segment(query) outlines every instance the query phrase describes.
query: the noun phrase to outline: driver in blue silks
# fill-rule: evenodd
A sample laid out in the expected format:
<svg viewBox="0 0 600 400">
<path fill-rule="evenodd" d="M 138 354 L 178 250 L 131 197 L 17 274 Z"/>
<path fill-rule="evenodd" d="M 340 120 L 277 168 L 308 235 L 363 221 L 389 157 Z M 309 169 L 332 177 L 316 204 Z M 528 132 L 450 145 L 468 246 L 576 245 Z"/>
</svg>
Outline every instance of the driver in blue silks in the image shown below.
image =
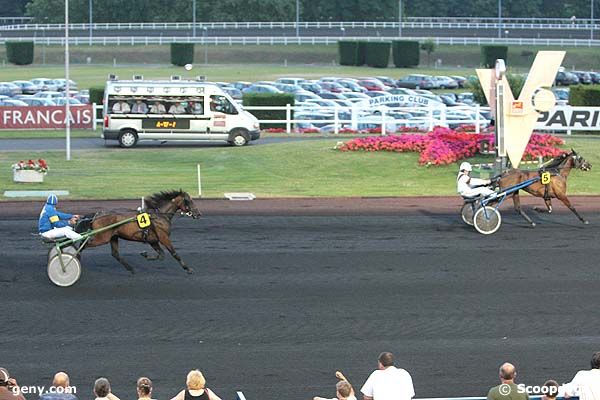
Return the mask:
<svg viewBox="0 0 600 400">
<path fill-rule="evenodd" d="M 47 198 L 46 203 L 40 214 L 39 218 L 38 227 L 40 235 L 47 239 L 54 240 L 62 237 L 66 237 L 70 239 L 77 240 L 82 238 L 82 236 L 73 230 L 72 225 L 74 225 L 80 217 L 79 215 L 74 215 L 66 213 L 62 213 L 56 210 L 58 199 L 56 195 L 50 194 Z"/>
</svg>

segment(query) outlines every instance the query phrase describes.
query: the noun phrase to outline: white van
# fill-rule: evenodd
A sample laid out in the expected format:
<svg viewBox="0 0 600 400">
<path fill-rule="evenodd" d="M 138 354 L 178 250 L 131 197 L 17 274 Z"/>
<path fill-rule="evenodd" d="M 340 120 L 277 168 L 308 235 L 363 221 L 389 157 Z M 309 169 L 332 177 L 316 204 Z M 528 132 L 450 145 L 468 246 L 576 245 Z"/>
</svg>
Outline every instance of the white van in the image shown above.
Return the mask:
<svg viewBox="0 0 600 400">
<path fill-rule="evenodd" d="M 107 81 L 104 96 L 104 121 L 102 138 L 106 140 L 118 140 L 121 147 L 128 148 L 135 146 L 138 141 L 147 140 L 172 141 L 191 140 L 223 140 L 235 146 L 242 146 L 260 137 L 260 129 L 258 121 L 253 115 L 246 111 L 216 84 L 187 80 L 173 79 L 168 81 L 133 80 L 129 81 L 113 80 Z"/>
</svg>

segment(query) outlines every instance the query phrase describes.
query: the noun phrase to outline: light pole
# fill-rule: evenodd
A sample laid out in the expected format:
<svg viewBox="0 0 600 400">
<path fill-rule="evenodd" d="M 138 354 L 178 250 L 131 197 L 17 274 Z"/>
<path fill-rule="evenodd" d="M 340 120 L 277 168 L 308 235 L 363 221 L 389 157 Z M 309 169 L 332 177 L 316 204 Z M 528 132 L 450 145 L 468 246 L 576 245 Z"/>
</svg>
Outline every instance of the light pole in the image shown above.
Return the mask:
<svg viewBox="0 0 600 400">
<path fill-rule="evenodd" d="M 296 37 L 299 37 L 300 35 L 299 31 L 300 13 L 300 1 L 298 0 L 296 0 Z"/>
<path fill-rule="evenodd" d="M 193 20 L 192 31 L 192 35 L 195 39 L 196 35 L 196 0 L 193 0 L 192 5 L 192 16 Z"/>
<path fill-rule="evenodd" d="M 89 43 L 90 47 L 92 45 L 93 31 L 92 25 L 93 23 L 93 13 L 92 0 L 89 0 Z"/>
<path fill-rule="evenodd" d="M 207 31 L 208 30 L 205 26 L 201 29 L 203 29 L 203 33 L 204 51 L 204 64 L 207 65 L 208 63 L 207 47 L 208 45 L 206 41 Z"/>
<path fill-rule="evenodd" d="M 398 36 L 401 37 L 402 37 L 402 0 L 399 0 L 398 7 L 398 24 L 399 22 L 398 29 Z"/>
<path fill-rule="evenodd" d="M 591 0 L 591 23 L 590 36 L 590 40 L 594 40 L 594 0 Z"/>
<path fill-rule="evenodd" d="M 502 36 L 502 26 L 501 22 L 502 14 L 502 0 L 498 0 L 498 38 L 501 38 Z"/>
<path fill-rule="evenodd" d="M 65 115 L 66 137 L 66 159 L 68 162 L 71 158 L 70 128 L 70 115 L 69 92 L 70 90 L 69 75 L 69 16 L 68 12 L 69 6 L 69 0 L 65 0 L 65 80 L 66 78 L 65 87 L 66 100 L 65 105 Z"/>
</svg>

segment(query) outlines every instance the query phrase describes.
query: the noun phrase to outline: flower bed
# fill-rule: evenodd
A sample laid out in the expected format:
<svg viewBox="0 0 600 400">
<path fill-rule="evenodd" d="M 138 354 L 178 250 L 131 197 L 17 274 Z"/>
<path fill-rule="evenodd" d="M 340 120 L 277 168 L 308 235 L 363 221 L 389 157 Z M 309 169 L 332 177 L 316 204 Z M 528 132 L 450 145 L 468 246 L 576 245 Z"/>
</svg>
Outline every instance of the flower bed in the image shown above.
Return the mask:
<svg viewBox="0 0 600 400">
<path fill-rule="evenodd" d="M 42 159 L 38 159 L 37 161 L 32 160 L 24 161 L 20 161 L 17 163 L 12 165 L 13 173 L 13 182 L 34 183 L 38 183 L 43 182 L 43 178 L 49 169 L 46 161 Z"/>
<path fill-rule="evenodd" d="M 491 149 L 495 146 L 494 134 L 474 134 L 455 131 L 448 128 L 438 127 L 424 135 L 418 134 L 404 134 L 354 139 L 337 148 L 341 151 L 382 151 L 405 152 L 420 152 L 419 165 L 445 165 L 454 163 L 459 160 L 475 156 L 482 141 L 488 141 Z M 551 135 L 533 133 L 523 156 L 524 159 L 536 159 L 540 156 L 546 158 L 554 157 L 564 152 L 555 146 L 564 144 L 564 140 Z"/>
</svg>

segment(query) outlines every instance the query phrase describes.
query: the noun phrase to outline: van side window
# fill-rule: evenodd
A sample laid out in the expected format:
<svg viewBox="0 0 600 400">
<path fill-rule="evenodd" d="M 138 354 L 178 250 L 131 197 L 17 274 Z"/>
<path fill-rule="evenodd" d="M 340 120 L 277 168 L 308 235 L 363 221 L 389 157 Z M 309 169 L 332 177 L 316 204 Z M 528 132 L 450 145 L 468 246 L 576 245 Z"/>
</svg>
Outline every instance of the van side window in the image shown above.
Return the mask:
<svg viewBox="0 0 600 400">
<path fill-rule="evenodd" d="M 227 114 L 236 114 L 238 113 L 236 109 L 226 97 L 221 95 L 210 95 L 210 110 L 212 111 L 219 112 Z"/>
</svg>

